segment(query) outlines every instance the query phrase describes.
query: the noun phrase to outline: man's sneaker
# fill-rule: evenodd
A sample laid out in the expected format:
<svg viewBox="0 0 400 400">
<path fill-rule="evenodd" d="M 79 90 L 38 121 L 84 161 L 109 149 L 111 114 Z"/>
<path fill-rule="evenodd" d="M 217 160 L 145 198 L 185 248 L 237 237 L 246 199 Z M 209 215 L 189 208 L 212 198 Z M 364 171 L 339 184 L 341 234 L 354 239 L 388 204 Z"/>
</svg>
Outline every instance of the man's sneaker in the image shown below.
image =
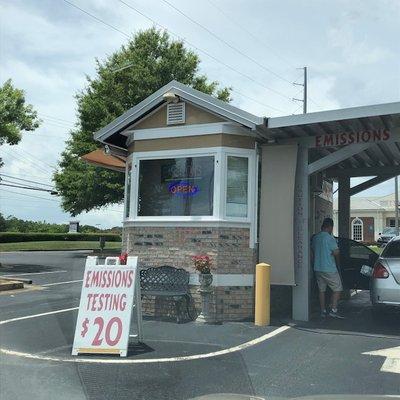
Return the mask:
<svg viewBox="0 0 400 400">
<path fill-rule="evenodd" d="M 327 312 L 326 310 L 322 310 L 320 314 L 320 317 L 324 319 L 326 318 L 328 313 Z"/>
<path fill-rule="evenodd" d="M 342 319 L 344 319 L 344 317 L 338 313 L 337 309 L 331 309 L 328 315 L 333 318 Z"/>
</svg>

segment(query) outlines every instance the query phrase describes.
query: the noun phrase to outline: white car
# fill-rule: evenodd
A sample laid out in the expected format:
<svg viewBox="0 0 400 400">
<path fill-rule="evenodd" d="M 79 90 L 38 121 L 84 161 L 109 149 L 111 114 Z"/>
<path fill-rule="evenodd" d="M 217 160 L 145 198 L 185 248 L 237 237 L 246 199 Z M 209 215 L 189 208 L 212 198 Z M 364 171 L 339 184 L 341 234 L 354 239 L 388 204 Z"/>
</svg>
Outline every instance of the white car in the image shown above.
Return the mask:
<svg viewBox="0 0 400 400">
<path fill-rule="evenodd" d="M 387 244 L 381 255 L 374 265 L 371 277 L 370 286 L 370 291 L 371 301 L 373 305 L 377 310 L 383 306 L 396 306 L 400 307 L 400 236 L 396 236 L 391 240 Z"/>
</svg>

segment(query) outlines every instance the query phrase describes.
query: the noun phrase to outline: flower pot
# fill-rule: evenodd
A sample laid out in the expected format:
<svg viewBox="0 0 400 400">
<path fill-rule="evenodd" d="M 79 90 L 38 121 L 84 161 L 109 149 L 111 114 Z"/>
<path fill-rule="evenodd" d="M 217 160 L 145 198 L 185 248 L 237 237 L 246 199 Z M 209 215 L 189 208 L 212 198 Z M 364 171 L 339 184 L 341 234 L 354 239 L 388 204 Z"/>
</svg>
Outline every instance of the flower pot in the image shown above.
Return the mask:
<svg viewBox="0 0 400 400">
<path fill-rule="evenodd" d="M 203 289 L 208 288 L 211 286 L 213 279 L 213 278 L 212 274 L 205 274 L 201 273 L 200 275 L 199 273 L 199 279 L 200 287 Z"/>
<path fill-rule="evenodd" d="M 205 323 L 213 323 L 214 321 L 212 316 L 212 312 L 210 312 L 210 299 L 213 290 L 211 286 L 214 277 L 210 273 L 206 274 L 200 273 L 199 278 L 200 287 L 197 291 L 200 293 L 202 302 L 202 309 L 200 314 L 196 320 L 196 322 Z"/>
</svg>

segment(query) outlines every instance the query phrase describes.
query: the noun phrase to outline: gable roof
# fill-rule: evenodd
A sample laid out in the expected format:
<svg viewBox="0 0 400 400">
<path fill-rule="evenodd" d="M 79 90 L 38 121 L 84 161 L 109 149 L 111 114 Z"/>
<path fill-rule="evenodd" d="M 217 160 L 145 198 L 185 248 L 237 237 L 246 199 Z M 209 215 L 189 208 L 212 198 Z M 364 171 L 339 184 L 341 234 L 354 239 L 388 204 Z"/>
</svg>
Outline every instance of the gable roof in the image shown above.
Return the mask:
<svg viewBox="0 0 400 400">
<path fill-rule="evenodd" d="M 385 211 L 394 212 L 395 204 L 395 197 L 394 193 L 384 196 L 352 196 L 350 199 L 350 207 L 352 211 Z M 337 196 L 334 200 L 333 208 L 335 212 L 338 210 L 338 200 Z"/>
<path fill-rule="evenodd" d="M 213 113 L 240 124 L 253 130 L 259 126 L 264 124 L 264 118 L 252 114 L 247 112 L 209 95 L 192 88 L 177 81 L 173 80 L 133 107 L 94 134 L 94 139 L 101 142 L 110 144 L 121 147 L 125 147 L 125 143 L 126 137 L 120 134 L 120 132 L 149 113 L 166 100 L 162 97 L 166 92 L 171 92 L 183 99 L 199 107 L 209 110 Z"/>
</svg>

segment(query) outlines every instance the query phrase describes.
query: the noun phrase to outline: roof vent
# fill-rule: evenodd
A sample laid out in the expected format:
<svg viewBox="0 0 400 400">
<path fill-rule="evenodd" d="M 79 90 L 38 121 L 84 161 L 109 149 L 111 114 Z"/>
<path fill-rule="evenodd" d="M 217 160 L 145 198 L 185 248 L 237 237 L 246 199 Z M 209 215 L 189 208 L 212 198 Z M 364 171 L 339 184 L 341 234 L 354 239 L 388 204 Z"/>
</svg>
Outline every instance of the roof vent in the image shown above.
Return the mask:
<svg viewBox="0 0 400 400">
<path fill-rule="evenodd" d="M 167 106 L 167 125 L 181 124 L 185 123 L 185 103 L 183 102 L 180 102 L 176 103 L 168 103 Z"/>
</svg>

